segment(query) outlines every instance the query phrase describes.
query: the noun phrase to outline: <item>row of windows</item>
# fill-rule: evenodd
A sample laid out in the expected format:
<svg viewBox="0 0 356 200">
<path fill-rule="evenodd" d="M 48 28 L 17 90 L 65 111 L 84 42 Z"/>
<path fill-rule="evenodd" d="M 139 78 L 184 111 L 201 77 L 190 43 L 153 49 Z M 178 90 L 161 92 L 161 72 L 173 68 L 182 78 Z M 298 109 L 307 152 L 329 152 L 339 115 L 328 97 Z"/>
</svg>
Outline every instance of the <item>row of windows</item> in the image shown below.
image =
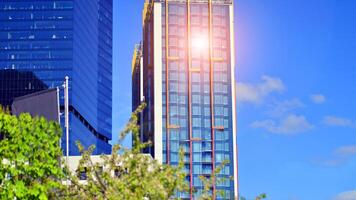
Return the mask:
<svg viewBox="0 0 356 200">
<path fill-rule="evenodd" d="M 208 163 L 213 162 L 211 153 L 210 152 L 208 153 L 193 153 L 193 163 Z M 223 153 L 215 152 L 215 162 L 220 163 L 224 161 L 225 160 L 230 160 L 230 153 Z M 174 149 L 171 145 L 170 148 L 170 154 L 169 152 L 170 158 L 170 162 L 178 162 L 179 160 L 179 152 L 178 154 L 179 149 L 175 149 L 176 151 L 174 152 L 171 150 L 175 150 Z M 188 162 L 190 161 L 190 157 L 189 154 L 185 154 L 183 160 L 184 162 Z M 166 153 L 165 145 L 163 145 L 163 150 L 164 158 L 167 152 Z M 195 152 L 194 149 L 193 152 Z"/>
<path fill-rule="evenodd" d="M 210 119 L 203 119 L 199 117 L 194 117 L 193 115 L 192 123 L 192 127 L 194 128 L 198 128 L 205 127 L 205 128 L 210 127 Z M 219 117 L 216 116 L 214 122 L 215 122 L 215 126 L 221 126 L 225 128 L 228 128 L 229 126 L 229 121 L 230 120 Z M 171 120 L 172 122 L 174 118 L 171 118 Z"/>
<path fill-rule="evenodd" d="M 39 40 L 46 39 L 71 39 L 73 36 L 71 31 L 20 31 L 16 32 L 0 32 L 0 40 L 32 40 L 41 39 Z"/>
<path fill-rule="evenodd" d="M 183 140 L 185 141 L 189 139 L 189 137 L 187 127 L 180 127 L 180 129 L 171 129 L 170 132 L 170 140 Z M 200 138 L 203 140 L 211 140 L 211 131 L 210 127 L 204 128 L 206 127 L 203 127 L 199 128 L 193 128 L 193 130 L 192 134 L 193 138 Z M 231 140 L 231 138 L 230 131 L 226 129 L 227 130 L 221 131 L 215 131 L 215 141 L 222 141 Z M 166 131 L 164 122 L 163 131 L 165 133 Z M 166 134 L 164 134 L 163 133 L 163 138 L 165 141 Z M 210 150 L 208 149 L 203 146 L 203 150 Z M 210 120 L 208 120 L 207 123 L 210 123 Z M 186 147 L 189 148 L 189 147 L 190 146 Z"/>
<path fill-rule="evenodd" d="M 229 93 L 225 93 L 225 95 L 221 94 L 225 92 L 219 91 L 215 91 L 214 98 L 214 104 L 216 104 L 216 106 L 221 105 L 228 105 L 229 101 L 228 102 L 229 96 L 226 95 Z M 206 95 L 194 94 L 193 92 L 192 99 L 192 104 L 199 105 L 203 104 L 204 105 L 209 105 L 210 103 L 210 95 Z M 176 90 L 170 90 L 170 96 L 171 98 L 169 100 L 170 104 L 186 104 L 187 100 L 187 97 L 184 95 L 179 95 L 173 93 L 176 92 L 178 91 Z M 164 93 L 164 98 L 162 98 L 163 102 L 163 104 L 166 104 L 166 100 L 165 95 Z M 182 92 L 181 87 L 179 92 Z M 173 108 L 173 110 L 179 110 L 174 108 Z"/>
<path fill-rule="evenodd" d="M 20 59 L 71 59 L 72 57 L 72 51 L 35 51 L 31 52 L 14 52 L 10 53 L 4 52 L 0 52 L 0 60 L 11 59 L 9 60 Z"/>
<path fill-rule="evenodd" d="M 209 12 L 208 5 L 204 4 L 191 4 L 190 7 L 190 11 L 191 15 L 199 15 L 208 16 Z M 185 14 L 187 9 L 185 5 L 174 4 L 170 4 L 168 8 L 169 15 L 170 14 L 176 14 L 181 15 Z M 228 15 L 229 11 L 228 9 L 229 7 L 225 5 L 213 5 L 212 10 L 213 15 L 216 16 L 224 16 Z M 163 10 L 163 15 L 165 15 L 165 7 L 163 6 L 162 12 Z"/>
<path fill-rule="evenodd" d="M 45 30 L 64 29 L 72 29 L 72 22 L 70 21 L 18 21 L 14 22 L 2 22 L 0 25 L 0 30 L 12 31 L 15 30 L 34 30 L 32 31 L 41 30 Z"/>
<path fill-rule="evenodd" d="M 34 11 L 30 12 L 13 12 L 9 13 L 1 12 L 0 16 L 0 20 L 6 21 L 19 20 L 65 20 L 72 19 L 73 17 L 73 12 L 71 11 L 62 11 L 58 12 L 52 11 Z"/>
<path fill-rule="evenodd" d="M 9 62 L 0 61 L 0 68 L 5 68 L 10 69 L 14 68 L 15 69 L 27 69 L 36 70 L 40 69 L 57 70 L 69 70 L 72 66 L 72 62 L 70 61 L 59 61 L 61 62 L 55 61 L 29 61 L 31 62 L 25 61 L 15 61 L 17 60 Z"/>
<path fill-rule="evenodd" d="M 73 2 L 71 1 L 40 1 L 30 2 L 23 1 L 25 2 L 0 2 L 0 10 L 6 11 L 21 10 L 34 10 L 53 9 L 57 10 L 66 9 L 72 9 L 73 7 Z"/>
<path fill-rule="evenodd" d="M 55 41 L 51 40 L 53 41 L 12 41 L 0 42 L 0 50 L 27 50 L 46 49 L 67 49 L 72 48 L 72 41 L 67 41 L 59 40 Z"/>
<path fill-rule="evenodd" d="M 212 173 L 212 169 L 211 165 L 204 165 L 198 164 L 194 164 L 193 167 L 193 174 L 207 174 L 207 175 Z M 230 173 L 230 167 L 231 166 L 228 165 L 224 166 L 219 174 L 222 175 L 229 175 Z"/>
<path fill-rule="evenodd" d="M 195 153 L 205 154 L 207 153 L 210 155 L 211 150 L 212 152 L 212 147 L 211 142 L 203 141 L 205 142 L 194 142 L 193 145 L 192 151 Z M 185 153 L 189 153 L 190 149 L 189 147 L 189 143 L 183 143 L 182 145 L 181 141 L 175 140 L 172 138 L 171 139 L 173 140 L 170 140 L 170 151 L 175 152 L 179 152 L 179 149 L 183 149 Z M 215 141 L 215 151 L 220 152 L 230 153 L 230 143 L 228 139 L 227 140 L 221 141 L 222 140 Z M 202 138 L 200 137 L 193 137 L 196 138 Z M 171 137 L 176 137 L 173 135 L 172 135 Z M 166 149 L 166 147 L 163 148 Z"/>
<path fill-rule="evenodd" d="M 217 59 L 221 59 L 226 60 L 228 57 L 228 47 L 226 41 L 226 40 L 218 38 L 214 44 L 213 53 L 213 57 Z M 169 56 L 174 58 L 178 60 L 186 60 L 187 54 L 186 48 L 183 44 L 179 44 L 179 46 L 172 43 L 173 44 L 169 44 Z M 206 51 L 195 50 L 195 47 L 192 47 L 191 55 L 192 61 L 193 62 L 202 62 L 202 61 L 207 63 L 208 64 L 204 66 L 210 66 L 208 65 L 209 61 L 209 53 L 210 52 Z M 192 63 L 192 67 L 195 68 L 199 68 L 199 65 Z M 165 55 L 165 49 L 163 49 L 163 55 Z M 174 71 L 175 67 L 174 69 L 172 65 L 172 68 Z M 205 68 L 208 69 L 208 67 Z"/>
</svg>

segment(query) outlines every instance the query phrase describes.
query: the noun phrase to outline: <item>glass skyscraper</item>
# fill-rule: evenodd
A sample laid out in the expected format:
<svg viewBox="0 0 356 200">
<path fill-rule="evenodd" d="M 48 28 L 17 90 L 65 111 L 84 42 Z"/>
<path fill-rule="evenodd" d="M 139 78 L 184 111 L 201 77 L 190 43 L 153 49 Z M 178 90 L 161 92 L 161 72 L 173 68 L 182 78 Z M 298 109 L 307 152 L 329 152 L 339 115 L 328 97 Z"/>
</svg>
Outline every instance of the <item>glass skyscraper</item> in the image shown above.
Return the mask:
<svg viewBox="0 0 356 200">
<path fill-rule="evenodd" d="M 133 59 L 133 83 L 137 97 L 137 88 L 142 88 L 142 97 L 134 99 L 147 102 L 147 106 L 141 116 L 142 138 L 153 142 L 153 146 L 145 150 L 160 162 L 174 165 L 178 165 L 178 153 L 180 148 L 184 149 L 185 170 L 187 174 L 186 179 L 190 186 L 190 192 L 176 194 L 182 199 L 195 199 L 202 193 L 203 185 L 198 176 L 211 177 L 215 169 L 225 160 L 230 161 L 217 176 L 217 179 L 226 178 L 223 182 L 216 181 L 211 189 L 211 193 L 214 199 L 237 199 L 238 193 L 236 121 L 235 85 L 234 35 L 233 4 L 232 0 L 146 0 L 143 16 L 143 40 L 142 53 L 135 53 L 143 59 Z M 222 197 L 217 191 L 222 191 L 226 194 Z M 139 105 L 136 101 L 133 106 Z M 139 66 L 143 70 L 138 70 Z"/>
<path fill-rule="evenodd" d="M 112 123 L 112 10 L 112 0 L 0 0 L 0 64 L 1 104 L 10 104 L 13 98 L 44 89 L 62 86 L 65 76 L 69 76 L 70 123 L 69 154 L 74 156 L 79 154 L 75 141 L 79 140 L 84 146 L 97 145 L 94 154 L 111 153 L 111 147 L 109 142 L 112 138 Z M 62 140 L 62 148 L 66 149 L 65 135 Z M 64 104 L 62 91 L 60 97 L 62 106 Z"/>
</svg>

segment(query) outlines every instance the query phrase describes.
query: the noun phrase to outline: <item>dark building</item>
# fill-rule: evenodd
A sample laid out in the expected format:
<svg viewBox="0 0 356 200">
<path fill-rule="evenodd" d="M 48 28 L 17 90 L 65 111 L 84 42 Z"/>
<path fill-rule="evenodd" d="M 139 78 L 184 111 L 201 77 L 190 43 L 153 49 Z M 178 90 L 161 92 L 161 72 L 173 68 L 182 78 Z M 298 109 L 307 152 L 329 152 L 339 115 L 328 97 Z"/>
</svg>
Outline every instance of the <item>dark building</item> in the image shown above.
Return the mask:
<svg viewBox="0 0 356 200">
<path fill-rule="evenodd" d="M 40 90 L 62 86 L 65 76 L 69 76 L 70 126 L 70 136 L 69 140 L 70 146 L 70 155 L 79 155 L 75 142 L 79 140 L 84 146 L 95 145 L 96 149 L 94 154 L 111 153 L 111 147 L 109 142 L 112 138 L 111 128 L 112 122 L 112 0 L 28 0 L 24 1 L 16 0 L 1 0 L 0 5 L 0 70 L 4 70 L 5 75 L 1 76 L 1 103 L 7 104 L 11 102 L 12 98 Z M 60 96 L 61 105 L 64 105 L 63 91 Z M 65 150 L 65 137 L 63 137 L 62 146 Z M 14 73 L 19 75 L 6 75 L 6 73 Z M 41 82 L 34 82 L 35 78 Z"/>
<path fill-rule="evenodd" d="M 141 77 L 139 82 L 135 78 L 133 82 L 134 87 L 141 88 L 147 106 L 143 113 L 143 118 L 140 124 L 145 134 L 144 141 L 150 140 L 154 144 L 147 151 L 160 162 L 177 166 L 179 159 L 179 149 L 183 148 L 185 153 L 184 158 L 186 175 L 186 179 L 190 186 L 190 192 L 176 194 L 181 199 L 196 199 L 203 191 L 203 184 L 199 177 L 203 176 L 209 178 L 216 168 L 225 160 L 229 161 L 216 176 L 226 180 L 221 182 L 215 182 L 212 187 L 211 192 L 213 199 L 238 199 L 237 150 L 235 88 L 235 66 L 233 4 L 232 0 L 146 0 L 143 16 L 143 30 L 142 65 L 137 65 L 141 70 L 133 70 L 134 77 Z M 224 191 L 225 197 L 221 196 L 217 191 Z M 137 101 L 132 104 L 137 106 Z M 141 75 L 137 75 L 139 71 Z"/>
<path fill-rule="evenodd" d="M 29 71 L 21 71 L 9 69 L 4 70 L 0 70 L 0 105 L 6 108 L 10 108 L 15 98 L 23 96 L 30 94 L 47 89 L 49 87 L 37 77 L 35 76 L 33 72 Z"/>
</svg>

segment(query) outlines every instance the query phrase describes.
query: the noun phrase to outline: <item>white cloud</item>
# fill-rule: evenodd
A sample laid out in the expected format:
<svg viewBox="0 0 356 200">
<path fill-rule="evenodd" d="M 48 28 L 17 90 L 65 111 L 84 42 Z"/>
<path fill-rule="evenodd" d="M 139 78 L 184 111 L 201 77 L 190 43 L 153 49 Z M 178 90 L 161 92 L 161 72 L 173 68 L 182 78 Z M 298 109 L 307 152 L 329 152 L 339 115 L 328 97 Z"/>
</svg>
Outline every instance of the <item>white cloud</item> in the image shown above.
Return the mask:
<svg viewBox="0 0 356 200">
<path fill-rule="evenodd" d="M 256 121 L 250 125 L 254 128 L 260 128 L 265 129 L 269 132 L 278 134 L 291 135 L 307 131 L 313 128 L 313 126 L 308 122 L 304 116 L 299 116 L 291 114 L 285 118 L 281 119 L 278 123 L 274 120 L 270 120 Z"/>
<path fill-rule="evenodd" d="M 356 145 L 352 145 L 348 146 L 343 146 L 337 149 L 336 149 L 334 153 L 339 156 L 346 157 L 352 156 L 356 155 Z"/>
<path fill-rule="evenodd" d="M 310 98 L 313 103 L 317 104 L 321 104 L 325 102 L 326 100 L 325 96 L 320 94 L 314 94 L 310 95 Z"/>
<path fill-rule="evenodd" d="M 316 163 L 319 163 L 328 166 L 338 166 L 343 164 L 354 157 L 356 157 L 356 145 L 349 145 L 347 146 L 342 146 L 334 150 L 332 154 L 329 159 L 320 159 L 316 160 Z"/>
<path fill-rule="evenodd" d="M 338 117 L 332 116 L 325 116 L 323 122 L 327 125 L 331 126 L 344 127 L 354 127 L 356 123 L 349 119 L 345 118 Z"/>
<path fill-rule="evenodd" d="M 269 105 L 270 109 L 267 112 L 267 114 L 273 117 L 279 117 L 284 115 L 291 111 L 296 110 L 294 109 L 305 107 L 305 105 L 298 99 L 294 98 L 294 99 L 282 101 L 283 102 L 279 102 Z"/>
<path fill-rule="evenodd" d="M 337 195 L 333 200 L 356 200 L 356 188 L 355 190 L 343 192 Z"/>
<path fill-rule="evenodd" d="M 261 76 L 262 82 L 257 84 L 243 83 L 239 82 L 236 86 L 237 98 L 238 102 L 247 102 L 256 104 L 261 103 L 264 99 L 266 97 L 270 94 L 274 92 L 281 92 L 285 90 L 285 87 L 283 83 L 280 79 L 272 77 L 266 76 Z"/>
</svg>

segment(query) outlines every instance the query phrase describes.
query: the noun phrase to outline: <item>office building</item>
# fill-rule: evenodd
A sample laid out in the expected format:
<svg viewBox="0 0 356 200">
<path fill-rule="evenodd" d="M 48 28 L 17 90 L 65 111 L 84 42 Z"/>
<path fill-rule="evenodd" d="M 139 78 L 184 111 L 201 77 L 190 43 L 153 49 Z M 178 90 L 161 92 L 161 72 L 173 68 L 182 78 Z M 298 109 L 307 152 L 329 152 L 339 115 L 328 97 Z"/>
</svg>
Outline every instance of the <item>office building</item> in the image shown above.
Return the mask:
<svg viewBox="0 0 356 200">
<path fill-rule="evenodd" d="M 142 115 L 141 126 L 144 141 L 152 141 L 153 145 L 145 151 L 151 155 L 160 162 L 177 166 L 179 158 L 178 154 L 181 147 L 185 151 L 184 159 L 187 175 L 186 179 L 190 186 L 190 193 L 178 193 L 177 196 L 184 199 L 196 199 L 201 193 L 203 189 L 203 184 L 199 176 L 211 177 L 215 169 L 225 160 L 230 161 L 217 176 L 216 180 L 226 178 L 223 182 L 216 181 L 211 190 L 211 195 L 216 199 L 238 199 L 238 190 L 236 124 L 234 40 L 234 16 L 232 0 L 146 0 L 143 15 L 143 39 L 141 53 L 142 60 L 134 59 L 143 63 L 134 65 L 133 76 L 142 78 L 133 82 L 134 88 L 142 87 L 143 98 L 136 98 L 136 101 L 143 100 L 148 104 Z M 222 197 L 218 191 L 222 191 L 226 194 Z M 132 105 L 138 105 L 137 101 Z M 137 75 L 141 71 L 142 75 Z"/>
<path fill-rule="evenodd" d="M 69 76 L 70 125 L 69 154 L 74 156 L 79 154 L 75 141 L 79 140 L 84 146 L 95 145 L 96 149 L 94 154 L 111 153 L 111 147 L 109 142 L 112 138 L 112 121 L 111 117 L 112 111 L 112 0 L 28 0 L 24 1 L 14 0 L 1 0 L 0 5 L 0 68 L 2 76 L 0 82 L 2 90 L 0 92 L 2 104 L 10 104 L 13 98 L 49 88 L 61 87 L 65 76 Z M 65 134 L 62 140 L 62 148 L 66 149 Z M 63 92 L 61 92 L 60 98 L 62 107 L 64 105 Z"/>
</svg>

